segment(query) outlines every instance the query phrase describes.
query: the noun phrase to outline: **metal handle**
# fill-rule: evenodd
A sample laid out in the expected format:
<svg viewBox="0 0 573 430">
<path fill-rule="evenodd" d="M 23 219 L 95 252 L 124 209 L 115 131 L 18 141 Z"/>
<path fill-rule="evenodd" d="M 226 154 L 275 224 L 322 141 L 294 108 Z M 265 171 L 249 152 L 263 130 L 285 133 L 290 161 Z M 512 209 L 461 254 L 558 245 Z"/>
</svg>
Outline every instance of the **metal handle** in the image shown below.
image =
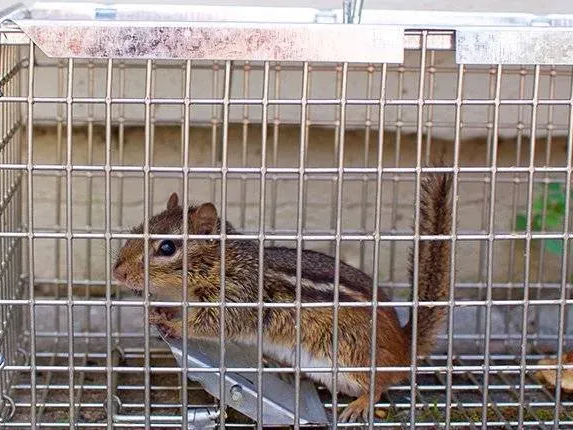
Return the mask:
<svg viewBox="0 0 573 430">
<path fill-rule="evenodd" d="M 360 23 L 363 6 L 363 0 L 343 0 L 343 4 L 342 8 L 343 12 L 343 22 L 346 23 L 358 24 Z"/>
<path fill-rule="evenodd" d="M 360 23 L 363 6 L 363 0 L 352 0 L 353 5 L 352 12 L 352 23 L 354 24 L 358 24 Z"/>
</svg>

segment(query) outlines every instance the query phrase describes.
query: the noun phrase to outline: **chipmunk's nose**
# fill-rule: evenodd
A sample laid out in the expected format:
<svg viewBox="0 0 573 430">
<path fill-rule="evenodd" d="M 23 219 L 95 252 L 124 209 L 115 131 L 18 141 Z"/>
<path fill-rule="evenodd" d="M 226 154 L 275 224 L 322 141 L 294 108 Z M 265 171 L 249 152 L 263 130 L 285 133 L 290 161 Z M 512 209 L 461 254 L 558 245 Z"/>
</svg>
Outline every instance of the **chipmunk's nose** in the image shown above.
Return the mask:
<svg viewBox="0 0 573 430">
<path fill-rule="evenodd" d="M 127 278 L 127 268 L 125 264 L 121 264 L 119 261 L 115 263 L 113 270 L 113 275 L 117 280 L 121 282 L 125 282 Z"/>
</svg>

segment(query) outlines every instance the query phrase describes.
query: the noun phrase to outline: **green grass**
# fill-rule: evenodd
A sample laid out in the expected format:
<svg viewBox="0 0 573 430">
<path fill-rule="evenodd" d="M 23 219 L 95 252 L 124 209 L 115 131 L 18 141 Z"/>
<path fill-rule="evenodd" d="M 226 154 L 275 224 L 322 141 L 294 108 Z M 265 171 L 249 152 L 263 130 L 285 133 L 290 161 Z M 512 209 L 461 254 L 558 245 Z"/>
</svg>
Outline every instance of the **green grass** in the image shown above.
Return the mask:
<svg viewBox="0 0 573 430">
<path fill-rule="evenodd" d="M 553 232 L 562 231 L 563 227 L 566 207 L 566 191 L 564 185 L 557 183 L 549 183 L 547 186 L 547 195 L 545 196 L 545 187 L 540 187 L 537 193 L 534 193 L 531 215 L 531 231 L 536 232 L 542 231 Z M 547 250 L 552 253 L 561 255 L 563 252 L 563 241 L 559 239 L 543 239 L 544 245 Z M 523 212 L 516 215 L 515 227 L 517 231 L 527 231 L 527 213 Z"/>
</svg>

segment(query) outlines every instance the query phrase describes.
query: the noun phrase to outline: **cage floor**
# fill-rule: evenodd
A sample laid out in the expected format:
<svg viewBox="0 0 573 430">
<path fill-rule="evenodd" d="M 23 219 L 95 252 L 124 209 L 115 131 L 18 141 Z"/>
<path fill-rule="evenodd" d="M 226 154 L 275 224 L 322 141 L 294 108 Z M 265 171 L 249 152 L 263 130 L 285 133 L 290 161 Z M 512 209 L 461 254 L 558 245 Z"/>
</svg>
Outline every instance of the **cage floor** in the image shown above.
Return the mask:
<svg viewBox="0 0 573 430">
<path fill-rule="evenodd" d="M 514 366 L 519 365 L 519 357 L 491 356 L 488 386 L 487 428 L 519 428 L 520 408 L 522 412 L 522 428 L 547 428 L 553 421 L 555 400 L 553 391 L 545 387 L 530 374 L 525 377 L 525 401 L 522 406 L 519 400 L 519 370 L 496 370 L 505 365 Z M 70 428 L 70 400 L 68 356 L 63 350 L 64 340 L 60 339 L 52 353 L 44 352 L 37 356 L 36 366 L 50 366 L 51 371 L 38 371 L 36 382 L 36 421 L 39 427 Z M 105 406 L 107 391 L 106 371 L 74 371 L 74 387 L 75 420 L 77 428 L 107 428 L 107 419 Z M 452 373 L 451 402 L 449 424 L 455 428 L 481 428 L 483 389 L 483 372 L 470 370 Z M 416 405 L 416 428 L 441 428 L 447 423 L 447 373 L 423 371 L 417 378 Z M 150 413 L 154 417 L 150 428 L 180 428 L 180 424 L 169 420 L 181 415 L 181 375 L 175 370 L 171 373 L 150 372 Z M 115 393 L 123 404 L 120 413 L 124 416 L 143 416 L 145 409 L 145 373 L 140 371 L 121 370 L 113 374 L 117 376 Z M 376 406 L 388 411 L 387 417 L 374 423 L 376 427 L 389 428 L 409 427 L 410 413 L 410 385 L 405 384 L 391 388 Z M 15 404 L 14 416 L 2 427 L 7 428 L 30 428 L 31 384 L 29 372 L 19 372 L 9 392 Z M 216 407 L 216 400 L 202 390 L 198 383 L 188 382 L 188 404 L 197 407 Z M 106 367 L 106 355 L 93 349 L 88 352 L 75 351 L 74 366 Z M 125 348 L 117 364 L 123 369 L 144 367 L 143 349 Z M 150 368 L 177 367 L 168 349 L 153 347 L 150 354 Z M 561 402 L 560 428 L 573 427 L 573 394 L 562 393 Z M 231 409 L 227 409 L 225 428 L 254 428 L 257 424 Z M 455 357 L 454 366 L 483 366 L 483 357 L 477 356 Z M 447 356 L 437 355 L 422 362 L 421 366 L 447 367 Z M 326 389 L 319 387 L 319 393 L 330 416 L 332 409 L 332 398 Z M 140 428 L 144 426 L 131 423 L 115 423 L 114 428 Z M 338 401 L 339 413 L 351 399 L 340 395 Z"/>
</svg>

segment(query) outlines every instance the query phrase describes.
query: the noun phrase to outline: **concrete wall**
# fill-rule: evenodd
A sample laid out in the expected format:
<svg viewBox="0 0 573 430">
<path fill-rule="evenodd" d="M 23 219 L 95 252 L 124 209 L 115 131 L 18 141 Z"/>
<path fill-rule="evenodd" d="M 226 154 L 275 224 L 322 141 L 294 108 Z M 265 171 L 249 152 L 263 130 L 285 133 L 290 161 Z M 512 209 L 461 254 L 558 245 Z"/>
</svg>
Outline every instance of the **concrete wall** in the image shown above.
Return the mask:
<svg viewBox="0 0 573 430">
<path fill-rule="evenodd" d="M 448 105 L 424 106 L 424 125 L 433 135 L 452 139 L 455 127 L 455 101 L 458 75 L 453 52 L 438 52 L 428 57 L 424 98 L 449 101 Z M 406 100 L 400 109 L 396 105 L 385 107 L 384 128 L 399 126 L 410 131 L 416 131 L 418 110 L 415 104 L 418 96 L 420 54 L 408 51 L 403 67 L 390 65 L 386 85 L 386 99 L 394 102 Z M 506 103 L 500 108 L 499 127 L 500 134 L 510 136 L 531 127 L 531 107 L 511 104 L 512 100 L 531 99 L 534 87 L 533 68 L 512 66 L 503 68 L 500 98 Z M 140 99 L 140 103 L 121 105 L 114 105 L 112 113 L 114 123 L 118 122 L 121 114 L 126 122 L 142 124 L 144 120 L 145 62 L 130 62 L 126 67 L 123 93 L 120 92 L 120 63 L 116 62 L 113 74 L 112 96 Z M 36 72 L 35 95 L 39 97 L 62 97 L 66 95 L 67 66 L 63 62 L 58 69 L 57 62 L 38 53 L 38 65 Z M 183 99 L 183 71 L 181 62 L 156 61 L 153 73 L 153 93 L 154 98 Z M 347 95 L 348 99 L 368 99 L 376 104 L 380 94 L 381 68 L 369 69 L 364 65 L 352 65 L 348 74 Z M 75 61 L 73 97 L 105 97 L 105 62 L 97 61 L 91 70 L 86 61 Z M 484 66 L 466 66 L 464 77 L 463 100 L 493 100 L 495 87 L 495 70 Z M 191 82 L 191 98 L 222 98 L 224 73 L 220 66 L 218 72 L 213 72 L 212 63 L 204 62 L 194 65 Z M 302 77 L 300 65 L 289 68 L 284 65 L 279 74 L 271 70 L 269 97 L 294 100 L 300 99 L 302 92 Z M 231 98 L 261 99 L 263 78 L 261 64 L 251 64 L 248 73 L 241 66 L 233 72 Z M 335 99 L 339 93 L 337 80 L 340 76 L 335 65 L 321 65 L 312 69 L 309 79 L 309 99 Z M 559 67 L 554 71 L 544 66 L 539 83 L 539 98 L 568 99 L 571 89 L 570 70 L 566 67 Z M 493 112 L 486 103 L 463 106 L 461 113 L 463 137 L 483 136 L 492 126 Z M 549 124 L 554 132 L 566 133 L 568 126 L 568 110 L 566 105 L 556 106 L 550 109 L 545 105 L 538 107 L 536 114 L 537 133 L 544 134 Z M 367 107 L 356 105 L 346 108 L 346 127 L 351 128 L 364 128 L 369 121 L 371 127 L 378 127 L 378 109 L 374 105 L 367 119 Z M 159 103 L 152 107 L 152 122 L 181 124 L 183 111 L 182 105 L 164 104 Z M 74 124 L 84 123 L 89 119 L 102 123 L 105 119 L 105 105 L 75 103 L 73 114 Z M 190 112 L 190 122 L 199 125 L 209 125 L 213 119 L 221 122 L 221 107 L 212 105 L 193 105 Z M 311 124 L 333 126 L 339 112 L 335 104 L 310 107 L 307 113 Z M 245 109 L 241 104 L 230 107 L 230 122 L 260 123 L 262 112 L 260 105 L 255 104 Z M 283 123 L 300 123 L 300 106 L 294 104 L 269 107 L 269 118 Z M 58 117 L 63 118 L 63 104 L 37 103 L 34 112 L 35 121 L 54 124 Z M 275 82 L 280 81 L 280 93 L 275 92 Z"/>
<path fill-rule="evenodd" d="M 87 176 L 78 172 L 72 176 L 72 230 L 103 232 L 105 227 L 105 185 L 103 173 Z M 392 230 L 409 234 L 413 217 L 414 187 L 412 174 L 385 175 L 382 187 L 381 228 L 383 234 L 392 234 Z M 373 232 L 376 183 L 372 175 L 367 183 L 355 175 L 346 175 L 342 198 L 342 230 L 347 234 L 362 230 Z M 257 232 L 259 227 L 260 181 L 258 175 L 231 174 L 228 179 L 227 218 L 243 231 Z M 476 173 L 465 173 L 460 176 L 458 233 L 464 234 L 488 231 L 488 186 L 484 176 Z M 56 175 L 37 173 L 34 182 L 34 220 L 36 230 L 66 229 L 65 177 L 61 178 L 59 187 Z M 275 182 L 270 174 L 266 182 L 266 231 L 296 232 L 297 190 L 297 175 L 288 175 Z M 122 178 L 113 173 L 111 195 L 112 231 L 125 231 L 142 221 L 143 193 L 143 173 L 133 173 Z M 313 174 L 308 177 L 305 193 L 305 232 L 328 234 L 336 204 L 334 176 Z M 512 232 L 514 216 L 514 195 L 517 210 L 522 210 L 526 201 L 527 175 L 498 174 L 496 186 L 494 232 L 502 234 Z M 74 245 L 74 276 L 80 280 L 105 280 L 104 240 L 75 240 Z M 524 241 L 495 241 L 494 280 L 501 283 L 522 281 L 524 271 Z M 380 269 L 381 282 L 406 282 L 409 241 L 397 243 L 384 242 L 381 246 Z M 247 156 L 245 166 L 260 166 L 260 127 L 250 126 L 248 143 L 243 147 L 242 128 L 233 126 L 229 133 L 229 167 L 241 167 L 243 150 Z M 457 272 L 459 284 L 477 282 L 483 275 L 480 259 L 485 265 L 485 254 L 480 254 L 480 240 L 458 241 Z M 72 134 L 73 162 L 78 165 L 90 164 L 101 165 L 105 159 L 105 133 L 96 127 L 90 150 L 85 129 Z M 36 271 L 39 278 L 63 277 L 65 273 L 65 240 L 59 241 L 61 259 L 58 265 L 53 239 L 43 239 L 36 243 Z M 157 127 L 153 166 L 180 166 L 180 129 L 171 127 Z M 310 129 L 307 167 L 334 167 L 334 132 L 324 129 Z M 547 253 L 542 257 L 536 244 L 531 259 L 531 277 L 549 282 L 559 282 L 561 257 Z M 190 137 L 190 166 L 211 166 L 210 129 L 193 128 Z M 180 174 L 154 174 L 152 192 L 153 212 L 162 211 L 169 193 L 182 190 Z M 190 202 L 212 201 L 220 208 L 220 181 L 211 181 L 199 173 L 190 174 Z M 279 167 L 297 167 L 299 130 L 295 127 L 282 127 L 279 134 Z M 39 128 L 35 134 L 35 160 L 41 164 L 57 163 L 57 136 L 53 129 Z M 125 165 L 142 165 L 144 156 L 143 131 L 140 127 L 126 131 L 123 152 Z M 363 167 L 364 131 L 347 132 L 345 142 L 345 167 Z M 342 259 L 372 272 L 372 242 L 365 244 L 365 255 L 361 258 L 359 241 L 343 242 Z M 486 146 L 485 139 L 462 141 L 460 166 L 483 166 Z M 398 166 L 407 167 L 415 165 L 416 140 L 409 136 L 403 136 Z M 512 166 L 515 160 L 515 140 L 500 143 L 497 166 Z M 558 138 L 551 142 L 552 153 L 548 165 L 562 166 L 566 148 L 566 139 Z M 392 167 L 397 154 L 393 133 L 387 133 L 383 165 Z M 446 151 L 446 160 L 452 160 L 452 142 L 433 139 L 433 152 Z M 332 242 L 310 241 L 305 246 L 332 253 Z M 120 165 L 117 133 L 112 136 L 112 165 Z M 544 163 L 546 142 L 537 141 L 536 164 Z M 373 143 L 368 151 L 369 166 L 375 166 L 377 150 Z M 60 188 L 62 202 L 59 206 L 53 199 Z M 268 165 L 272 165 L 269 146 Z M 529 153 L 525 143 L 522 152 Z"/>
<path fill-rule="evenodd" d="M 488 166 L 486 136 L 493 128 L 491 111 L 486 105 L 462 107 L 462 159 L 474 166 Z M 245 132 L 233 127 L 230 139 L 230 164 L 236 166 L 242 165 L 241 154 L 245 150 L 247 165 L 255 167 L 260 164 L 260 130 L 257 125 L 261 117 L 261 109 L 256 105 L 245 111 L 242 106 L 231 107 L 230 121 L 243 123 Z M 453 52 L 438 52 L 428 56 L 425 98 L 454 100 L 456 92 L 457 69 Z M 89 143 L 86 122 L 103 123 L 105 116 L 104 105 L 74 104 L 73 125 L 84 127 L 73 136 L 74 162 L 88 163 L 89 144 L 95 149 L 95 160 L 102 161 L 102 135 L 98 135 Z M 408 52 L 403 67 L 391 66 L 386 85 L 387 98 L 413 100 L 418 98 L 419 52 Z M 349 106 L 346 112 L 346 127 L 352 131 L 346 136 L 346 153 L 351 165 L 360 166 L 364 151 L 364 136 L 362 131 L 369 122 L 373 128 L 378 127 L 378 109 L 373 107 L 368 120 L 365 106 Z M 285 129 L 285 124 L 300 122 L 300 106 L 282 106 L 279 113 L 271 106 L 269 114 L 272 119 L 277 115 L 281 128 L 279 165 L 297 166 L 298 130 Z M 35 96 L 65 96 L 66 66 L 39 53 L 35 90 Z M 84 60 L 75 62 L 73 97 L 103 97 L 105 93 L 105 62 L 95 62 L 91 69 Z M 432 139 L 446 139 L 444 145 L 451 152 L 455 126 L 455 106 L 425 106 L 424 111 L 424 132 L 431 134 Z M 182 63 L 158 61 L 154 70 L 154 97 L 182 98 Z M 503 72 L 501 94 L 503 100 L 531 98 L 533 93 L 533 68 L 506 67 Z M 325 181 L 309 184 L 309 225 L 325 228 L 333 206 L 332 186 Z M 461 206 L 465 228 L 474 232 L 481 229 L 481 214 L 484 209 L 483 178 L 470 177 L 464 194 L 469 200 Z M 361 66 L 351 69 L 348 78 L 348 97 L 377 99 L 380 92 L 380 71 Z M 230 218 L 242 217 L 247 227 L 257 219 L 257 181 L 248 182 L 246 196 L 237 192 L 240 180 L 230 184 Z M 512 138 L 521 133 L 528 135 L 532 123 L 531 108 L 509 104 L 500 107 L 499 134 Z M 536 136 L 554 135 L 563 136 L 568 131 L 568 106 L 540 106 L 534 119 L 537 126 Z M 467 67 L 464 77 L 463 99 L 491 99 L 494 75 L 487 66 Z M 102 222 L 102 177 L 94 179 L 93 195 L 87 196 L 85 185 L 74 186 L 75 206 L 79 212 L 74 218 L 78 226 L 85 225 L 87 206 L 94 208 L 92 225 Z M 157 129 L 152 137 L 155 147 L 157 165 L 179 165 L 181 135 L 178 129 Z M 194 63 L 191 87 L 192 98 L 221 97 L 223 76 L 221 71 L 214 73 L 209 62 L 203 70 Z M 120 95 L 119 62 L 115 63 L 112 97 L 144 97 L 145 63 L 130 63 L 125 70 L 124 93 Z M 539 98 L 567 98 L 571 90 L 570 69 L 562 67 L 553 71 L 543 67 L 539 87 Z M 332 130 L 313 131 L 309 139 L 308 159 L 320 166 L 334 166 L 335 137 Z M 260 98 L 262 91 L 262 71 L 255 66 L 250 72 L 240 69 L 233 74 L 232 97 Z M 366 2 L 366 7 L 416 9 L 489 10 L 493 2 L 450 5 L 446 2 L 379 2 Z M 386 108 L 383 127 L 393 133 L 398 127 L 404 132 L 415 132 L 418 112 L 416 105 Z M 311 71 L 310 98 L 332 99 L 337 95 L 337 72 L 334 65 L 327 69 Z M 126 224 L 139 222 L 142 200 L 141 177 L 123 182 L 126 199 L 121 209 Z M 270 97 L 297 99 L 301 96 L 301 71 L 296 68 L 280 72 L 281 96 L 273 91 L 277 73 L 271 73 Z M 416 142 L 406 139 L 398 149 L 394 134 L 390 134 L 385 146 L 387 165 L 393 165 L 395 156 L 400 166 L 413 166 Z M 508 183 L 500 186 L 496 222 L 505 231 L 512 227 L 514 186 Z M 512 139 L 500 145 L 499 162 L 508 166 L 527 165 L 528 146 Z M 209 165 L 212 137 L 209 130 L 197 129 L 191 133 L 192 156 L 199 165 Z M 38 182 L 38 204 L 43 222 L 53 225 L 56 220 L 44 215 L 57 213 L 52 201 L 55 183 L 52 179 Z M 350 215 L 344 219 L 354 225 L 362 217 L 360 208 L 365 205 L 359 183 L 349 183 L 344 198 Z M 66 118 L 62 105 L 37 103 L 34 112 L 35 123 L 65 124 Z M 566 12 L 570 4 L 562 1 L 541 7 L 539 2 L 503 4 L 503 10 L 514 12 Z M 143 135 L 140 127 L 126 137 L 124 164 L 141 165 Z M 292 194 L 296 189 L 296 182 L 290 181 L 283 184 L 278 222 L 292 223 L 295 206 Z M 460 260 L 461 278 L 473 282 L 482 275 L 471 262 L 476 260 L 478 247 L 473 243 Z M 519 275 L 521 263 L 510 262 L 517 254 L 510 254 L 507 242 L 501 246 L 504 262 L 495 276 L 500 282 Z M 181 122 L 182 110 L 180 106 L 158 105 L 152 111 L 153 122 L 177 124 Z M 36 139 L 36 157 L 53 157 L 57 143 L 53 129 L 46 129 Z M 314 106 L 309 109 L 309 123 L 333 125 L 338 113 L 335 106 Z M 557 166 L 565 159 L 565 141 L 561 138 L 549 144 L 538 142 L 535 148 L 541 164 L 548 147 Z M 192 106 L 191 123 L 208 126 L 213 118 L 212 106 Z M 397 208 L 404 213 L 394 213 L 406 229 L 411 218 L 411 194 L 400 194 Z M 124 105 L 123 119 L 128 123 L 143 124 L 144 105 Z M 154 196 L 157 210 L 161 207 L 165 197 L 179 182 L 158 180 Z M 346 260 L 354 264 L 363 264 L 355 243 L 344 251 Z M 405 254 L 400 254 L 390 272 L 396 271 L 401 280 L 405 272 Z M 192 199 L 211 199 L 206 185 L 193 188 Z M 322 1 L 310 4 L 291 2 L 283 3 L 293 6 L 338 7 L 339 3 Z M 385 200 L 383 218 L 388 221 L 393 216 L 391 200 Z M 86 273 L 86 256 L 76 259 L 77 274 Z M 94 277 L 101 279 L 104 271 L 100 264 L 92 264 Z M 115 127 L 120 119 L 119 108 L 115 105 L 112 119 Z M 54 264 L 49 263 L 43 276 L 53 276 Z M 505 272 L 510 264 L 516 264 L 516 274 Z M 373 165 L 376 155 L 369 153 L 369 165 Z M 218 82 L 218 92 L 212 93 L 213 82 Z M 117 151 L 117 134 L 114 130 L 114 151 Z M 515 199 L 523 206 L 523 192 Z M 391 192 L 384 192 L 384 199 L 390 199 Z M 371 206 L 366 219 L 371 223 Z M 367 84 L 369 77 L 373 81 L 369 90 Z M 249 83 L 247 90 L 244 81 L 248 75 Z M 375 145 L 372 133 L 371 153 Z M 46 253 L 52 244 L 46 243 Z M 42 272 L 42 260 L 37 269 Z M 434 150 L 426 146 L 428 154 Z M 245 204 L 246 212 L 239 210 Z"/>
</svg>

